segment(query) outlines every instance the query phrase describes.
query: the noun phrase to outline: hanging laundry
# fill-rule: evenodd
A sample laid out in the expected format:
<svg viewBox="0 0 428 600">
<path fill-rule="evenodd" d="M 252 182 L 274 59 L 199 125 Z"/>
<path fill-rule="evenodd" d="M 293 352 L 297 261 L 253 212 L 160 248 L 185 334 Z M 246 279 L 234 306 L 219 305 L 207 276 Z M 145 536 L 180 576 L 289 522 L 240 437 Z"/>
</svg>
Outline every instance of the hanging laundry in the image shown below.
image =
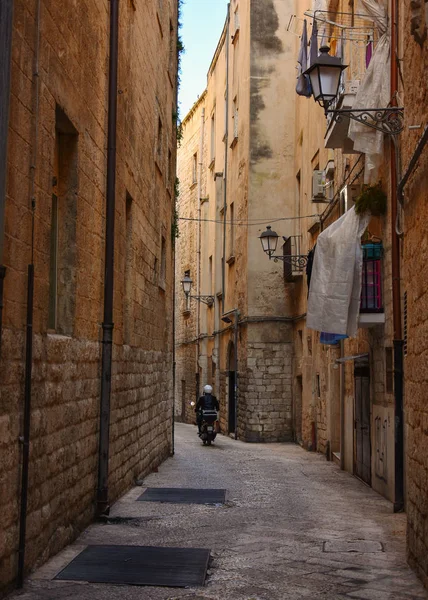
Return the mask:
<svg viewBox="0 0 428 600">
<path fill-rule="evenodd" d="M 309 67 L 315 62 L 318 57 L 318 28 L 316 19 L 314 19 L 313 23 L 311 36 L 310 41 Z"/>
<path fill-rule="evenodd" d="M 300 49 L 298 57 L 298 66 L 297 68 L 298 72 L 296 88 L 296 93 L 301 96 L 307 97 L 311 97 L 311 89 L 310 80 L 308 76 L 303 74 L 307 67 L 307 48 L 308 44 L 307 33 L 307 23 L 305 18 L 303 26 L 303 32 L 302 32 Z"/>
<path fill-rule="evenodd" d="M 366 67 L 367 69 L 369 65 L 372 57 L 373 51 L 373 42 L 371 41 L 369 41 L 366 46 Z"/>
<path fill-rule="evenodd" d="M 319 331 L 356 337 L 361 298 L 363 253 L 361 245 L 361 236 L 366 228 L 370 219 L 369 215 L 357 215 L 354 206 L 341 217 L 320 234 L 317 240 L 317 246 L 312 269 L 307 311 L 307 327 Z"/>
<path fill-rule="evenodd" d="M 313 248 L 309 251 L 307 258 L 306 271 L 307 282 L 308 292 L 308 297 L 309 295 L 310 283 L 312 271 L 314 257 L 316 248 L 316 243 Z"/>
<path fill-rule="evenodd" d="M 347 335 L 335 334 L 323 332 L 321 332 L 320 337 L 320 343 L 326 345 L 333 345 L 337 344 L 340 340 L 346 339 L 348 337 Z"/>
</svg>

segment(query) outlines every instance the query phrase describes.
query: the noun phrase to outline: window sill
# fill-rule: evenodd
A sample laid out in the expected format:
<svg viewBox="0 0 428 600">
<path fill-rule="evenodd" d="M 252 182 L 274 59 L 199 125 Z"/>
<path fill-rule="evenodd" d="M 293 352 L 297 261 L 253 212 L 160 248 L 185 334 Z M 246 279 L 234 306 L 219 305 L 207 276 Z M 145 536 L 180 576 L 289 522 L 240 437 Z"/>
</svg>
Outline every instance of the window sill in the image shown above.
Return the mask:
<svg viewBox="0 0 428 600">
<path fill-rule="evenodd" d="M 186 317 L 190 317 L 191 313 L 190 309 L 186 309 L 182 311 L 182 316 L 188 318 Z"/>
<path fill-rule="evenodd" d="M 163 281 L 162 281 L 158 283 L 158 287 L 162 292 L 166 292 L 166 283 Z"/>
<path fill-rule="evenodd" d="M 233 255 L 231 255 L 226 261 L 229 266 L 230 266 L 235 263 L 235 256 Z"/>
<path fill-rule="evenodd" d="M 232 36 L 232 44 L 234 44 L 238 41 L 239 37 L 240 28 L 239 26 L 235 29 L 235 33 Z"/>
<path fill-rule="evenodd" d="M 211 170 L 213 170 L 215 165 L 215 158 L 212 158 L 211 162 L 209 164 L 208 168 Z"/>
<path fill-rule="evenodd" d="M 238 141 L 238 136 L 235 136 L 232 141 L 230 145 L 230 148 L 233 149 L 236 145 Z"/>
<path fill-rule="evenodd" d="M 194 182 L 193 182 L 189 185 L 189 189 L 192 190 L 196 187 L 197 183 L 195 180 Z"/>
</svg>

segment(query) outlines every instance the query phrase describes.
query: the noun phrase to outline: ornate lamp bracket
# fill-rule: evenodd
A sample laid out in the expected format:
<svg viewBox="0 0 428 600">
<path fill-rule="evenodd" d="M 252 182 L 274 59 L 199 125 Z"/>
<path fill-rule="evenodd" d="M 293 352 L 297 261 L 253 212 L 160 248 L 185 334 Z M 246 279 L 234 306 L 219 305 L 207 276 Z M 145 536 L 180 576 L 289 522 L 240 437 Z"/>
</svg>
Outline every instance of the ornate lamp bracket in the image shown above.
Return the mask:
<svg viewBox="0 0 428 600">
<path fill-rule="evenodd" d="M 308 257 L 305 255 L 273 255 L 269 258 L 274 260 L 274 262 L 282 261 L 287 263 L 295 270 L 303 270 L 306 266 Z"/>
<path fill-rule="evenodd" d="M 214 304 L 214 296 L 210 295 L 199 295 L 201 296 L 190 295 L 190 298 L 194 299 L 205 304 L 210 307 Z"/>
<path fill-rule="evenodd" d="M 404 111 L 403 107 L 391 107 L 384 108 L 362 109 L 325 109 L 326 115 L 331 115 L 335 122 L 340 122 L 347 117 L 378 131 L 393 136 L 400 134 L 404 128 Z"/>
</svg>

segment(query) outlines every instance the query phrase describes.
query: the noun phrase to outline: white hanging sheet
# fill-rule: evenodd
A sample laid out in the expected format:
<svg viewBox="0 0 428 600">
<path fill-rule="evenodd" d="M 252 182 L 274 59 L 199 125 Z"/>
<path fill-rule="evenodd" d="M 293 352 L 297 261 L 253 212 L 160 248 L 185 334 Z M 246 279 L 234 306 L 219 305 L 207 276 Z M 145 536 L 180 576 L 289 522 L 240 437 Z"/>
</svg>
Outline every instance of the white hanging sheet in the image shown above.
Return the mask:
<svg viewBox="0 0 428 600">
<path fill-rule="evenodd" d="M 367 15 L 367 19 L 373 21 L 379 30 L 380 36 L 369 65 L 362 80 L 353 105 L 352 109 L 375 108 L 385 108 L 390 100 L 390 36 L 388 28 L 387 7 L 385 0 L 359 0 L 358 12 Z M 354 149 L 366 154 L 364 182 L 372 184 L 378 180 L 378 171 L 383 157 L 383 136 L 382 132 L 372 129 L 351 119 L 349 129 L 349 136 L 354 142 Z"/>
<path fill-rule="evenodd" d="M 319 331 L 355 337 L 357 332 L 361 292 L 361 282 L 363 255 L 360 238 L 368 225 L 370 219 L 369 215 L 358 216 L 353 207 L 320 234 L 317 241 L 310 283 L 307 313 L 307 327 Z"/>
</svg>

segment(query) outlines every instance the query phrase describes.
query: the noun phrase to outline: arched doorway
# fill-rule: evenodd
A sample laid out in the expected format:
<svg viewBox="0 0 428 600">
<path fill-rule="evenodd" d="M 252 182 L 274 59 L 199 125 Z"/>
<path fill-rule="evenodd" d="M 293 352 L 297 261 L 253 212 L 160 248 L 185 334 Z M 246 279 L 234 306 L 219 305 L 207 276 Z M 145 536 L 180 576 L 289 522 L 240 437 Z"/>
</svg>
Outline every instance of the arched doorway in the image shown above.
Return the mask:
<svg viewBox="0 0 428 600">
<path fill-rule="evenodd" d="M 235 354 L 235 348 L 234 343 L 230 341 L 228 348 L 227 361 L 228 383 L 228 433 L 236 433 L 236 419 L 237 415 L 236 398 L 236 389 Z"/>
</svg>

